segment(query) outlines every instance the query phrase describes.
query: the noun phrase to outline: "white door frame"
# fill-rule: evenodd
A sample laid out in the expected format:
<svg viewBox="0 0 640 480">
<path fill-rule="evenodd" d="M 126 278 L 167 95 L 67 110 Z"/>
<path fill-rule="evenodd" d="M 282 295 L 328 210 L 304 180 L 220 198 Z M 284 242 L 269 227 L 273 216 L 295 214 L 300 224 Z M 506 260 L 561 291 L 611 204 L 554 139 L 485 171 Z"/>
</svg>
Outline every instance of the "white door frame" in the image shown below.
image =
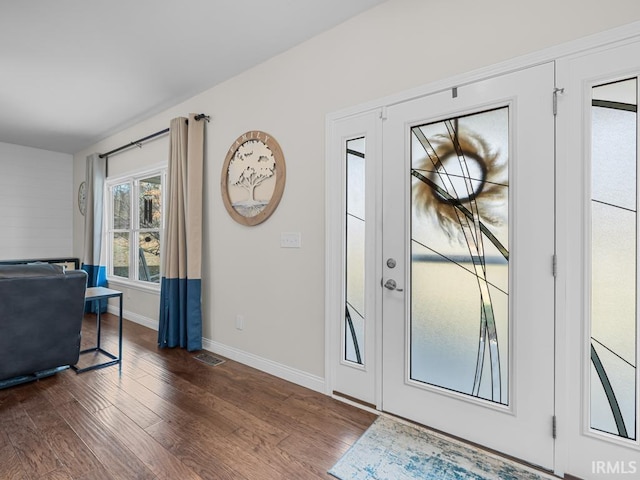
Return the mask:
<svg viewBox="0 0 640 480">
<path fill-rule="evenodd" d="M 545 62 L 562 60 L 567 57 L 615 43 L 622 44 L 640 40 L 640 21 L 609 30 L 581 39 L 549 48 L 481 69 L 435 82 L 407 91 L 329 114 L 326 118 L 326 158 L 325 195 L 326 199 L 325 220 L 326 231 L 325 282 L 325 393 L 332 395 L 336 372 L 334 359 L 337 354 L 336 339 L 340 339 L 336 321 L 336 305 L 340 305 L 340 295 L 336 296 L 336 274 L 340 275 L 342 248 L 342 227 L 341 220 L 343 213 L 334 198 L 338 193 L 340 173 L 339 158 L 335 158 L 335 145 L 338 140 L 333 134 L 333 125 L 337 120 L 379 109 L 383 117 L 387 106 L 450 89 Z M 556 475 L 563 476 L 566 470 L 571 447 L 566 434 L 568 413 L 576 407 L 569 405 L 566 391 L 568 362 L 567 353 L 567 305 L 565 297 L 566 281 L 566 234 L 557 229 L 557 252 L 558 258 L 556 296 L 555 404 L 557 421 L 557 436 L 555 444 L 555 462 L 554 471 Z M 567 220 L 567 213 L 561 209 L 556 212 L 556 224 L 560 225 Z M 557 189 L 556 194 L 558 206 L 567 201 L 563 189 Z M 557 175 L 562 179 L 566 179 L 566 172 L 558 165 Z M 378 396 L 375 403 L 379 409 L 381 390 L 377 388 Z M 380 338 L 376 338 L 376 346 L 381 344 Z M 376 359 L 376 364 L 380 365 L 381 359 Z M 376 375 L 382 375 L 379 367 Z"/>
</svg>

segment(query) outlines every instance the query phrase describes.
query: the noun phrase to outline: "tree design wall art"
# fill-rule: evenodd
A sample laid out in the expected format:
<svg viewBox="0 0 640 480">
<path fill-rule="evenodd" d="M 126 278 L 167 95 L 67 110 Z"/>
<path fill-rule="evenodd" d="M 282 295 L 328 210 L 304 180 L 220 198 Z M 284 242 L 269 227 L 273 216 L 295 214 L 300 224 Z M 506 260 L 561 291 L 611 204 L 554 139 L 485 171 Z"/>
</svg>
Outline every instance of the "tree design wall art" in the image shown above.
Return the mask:
<svg viewBox="0 0 640 480">
<path fill-rule="evenodd" d="M 240 136 L 231 146 L 227 154 L 222 171 L 221 185 L 224 204 L 231 217 L 239 223 L 250 226 L 259 224 L 267 219 L 275 210 L 283 194 L 286 173 L 283 153 L 277 141 L 265 132 L 259 131 L 249 131 Z"/>
</svg>

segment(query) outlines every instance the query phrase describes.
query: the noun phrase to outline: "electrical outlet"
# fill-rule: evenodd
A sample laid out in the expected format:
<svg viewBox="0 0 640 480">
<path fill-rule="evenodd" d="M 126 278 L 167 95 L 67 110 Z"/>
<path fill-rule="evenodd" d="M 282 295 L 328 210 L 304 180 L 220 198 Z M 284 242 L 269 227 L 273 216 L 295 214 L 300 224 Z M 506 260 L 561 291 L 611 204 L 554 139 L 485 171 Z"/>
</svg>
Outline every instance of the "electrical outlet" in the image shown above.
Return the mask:
<svg viewBox="0 0 640 480">
<path fill-rule="evenodd" d="M 236 329 L 239 330 L 243 330 L 244 328 L 244 316 L 240 314 L 237 314 L 236 317 Z"/>
</svg>

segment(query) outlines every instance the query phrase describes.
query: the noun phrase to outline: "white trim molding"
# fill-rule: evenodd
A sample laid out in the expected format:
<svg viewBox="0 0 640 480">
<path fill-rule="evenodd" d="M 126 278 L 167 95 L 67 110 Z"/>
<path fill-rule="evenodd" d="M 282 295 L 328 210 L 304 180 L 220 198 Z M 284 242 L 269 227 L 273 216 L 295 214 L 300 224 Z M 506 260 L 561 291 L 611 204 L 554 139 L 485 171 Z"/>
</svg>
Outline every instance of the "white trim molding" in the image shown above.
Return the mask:
<svg viewBox="0 0 640 480">
<path fill-rule="evenodd" d="M 285 380 L 321 393 L 325 393 L 325 379 L 320 377 L 244 351 L 203 337 L 202 339 L 203 349 L 246 365 Z M 151 329 L 157 331 L 159 327 L 159 321 L 125 310 L 123 313 L 123 318 Z M 108 313 L 118 316 L 119 312 L 117 305 L 108 304 Z"/>
<path fill-rule="evenodd" d="M 290 382 L 310 389 L 321 393 L 325 393 L 325 379 L 311 374 L 279 363 L 209 339 L 202 338 L 203 349 L 241 363 Z"/>
<path fill-rule="evenodd" d="M 127 310 L 123 310 L 123 318 L 156 331 L 158 330 L 159 326 L 158 320 L 147 317 Z M 107 311 L 115 316 L 119 316 L 119 307 L 114 304 L 109 304 Z"/>
</svg>

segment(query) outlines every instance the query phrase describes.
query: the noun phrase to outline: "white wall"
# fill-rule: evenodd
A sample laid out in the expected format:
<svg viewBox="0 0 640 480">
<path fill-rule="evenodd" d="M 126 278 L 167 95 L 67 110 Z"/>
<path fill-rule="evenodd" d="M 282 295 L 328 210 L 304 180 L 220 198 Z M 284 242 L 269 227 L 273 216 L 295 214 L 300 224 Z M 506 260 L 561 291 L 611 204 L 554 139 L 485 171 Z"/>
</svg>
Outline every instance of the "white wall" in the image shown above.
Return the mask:
<svg viewBox="0 0 640 480">
<path fill-rule="evenodd" d="M 167 127 L 171 117 L 200 111 L 213 116 L 206 130 L 203 291 L 204 337 L 228 348 L 303 373 L 321 381 L 324 375 L 324 170 L 325 116 L 329 113 L 581 37 L 640 19 L 640 4 L 635 0 L 577 0 L 524 2 L 509 0 L 460 0 L 454 3 L 443 0 L 391 0 L 167 111 L 75 155 L 75 185 L 84 175 L 84 159 L 89 153 L 105 151 Z M 287 182 L 281 204 L 270 219 L 254 228 L 238 225 L 226 214 L 220 194 L 220 173 L 225 154 L 236 137 L 248 130 L 264 130 L 276 138 L 284 150 L 287 167 Z M 134 169 L 167 153 L 166 137 L 111 159 L 110 172 Z M 125 310 L 157 311 L 157 296 L 138 297 L 125 300 Z M 280 249 L 280 232 L 302 233 L 302 249 Z M 81 234 L 75 221 L 74 251 L 79 255 L 82 248 Z M 236 314 L 245 316 L 245 330 L 235 330 Z"/>
<path fill-rule="evenodd" d="M 69 257 L 72 253 L 72 223 L 74 203 L 74 194 L 72 190 L 73 159 L 71 155 L 4 143 L 0 143 L 0 260 L 50 258 Z"/>
</svg>

